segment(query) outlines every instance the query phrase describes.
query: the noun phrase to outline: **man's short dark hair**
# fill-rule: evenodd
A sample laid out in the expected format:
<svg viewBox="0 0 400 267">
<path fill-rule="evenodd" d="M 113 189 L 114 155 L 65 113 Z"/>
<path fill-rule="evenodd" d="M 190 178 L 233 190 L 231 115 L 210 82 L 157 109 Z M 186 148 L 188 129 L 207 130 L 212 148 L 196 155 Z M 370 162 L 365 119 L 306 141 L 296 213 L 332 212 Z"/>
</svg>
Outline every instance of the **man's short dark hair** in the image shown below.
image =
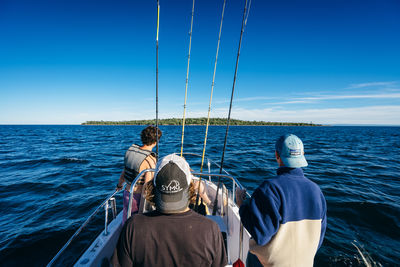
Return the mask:
<svg viewBox="0 0 400 267">
<path fill-rule="evenodd" d="M 159 141 L 162 135 L 162 134 L 161 130 L 153 126 L 147 126 L 141 133 L 141 140 L 144 146 L 145 145 L 150 145 L 156 142 L 157 142 L 157 130 L 158 132 L 158 139 Z"/>
</svg>

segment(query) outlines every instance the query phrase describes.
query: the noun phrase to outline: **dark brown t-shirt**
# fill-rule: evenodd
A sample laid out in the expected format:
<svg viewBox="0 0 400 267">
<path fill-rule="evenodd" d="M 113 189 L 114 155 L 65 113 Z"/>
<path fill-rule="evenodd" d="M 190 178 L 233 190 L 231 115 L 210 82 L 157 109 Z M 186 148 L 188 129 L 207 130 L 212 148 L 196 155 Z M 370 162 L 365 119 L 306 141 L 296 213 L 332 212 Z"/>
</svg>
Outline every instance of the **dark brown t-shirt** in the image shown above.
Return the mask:
<svg viewBox="0 0 400 267">
<path fill-rule="evenodd" d="M 190 210 L 186 212 L 175 214 L 162 214 L 156 211 L 145 214 L 137 214 L 130 218 L 125 224 L 123 228 L 114 254 L 113 261 L 114 266 L 212 266 L 226 266 L 227 260 L 223 239 L 218 226 L 215 222 Z"/>
</svg>

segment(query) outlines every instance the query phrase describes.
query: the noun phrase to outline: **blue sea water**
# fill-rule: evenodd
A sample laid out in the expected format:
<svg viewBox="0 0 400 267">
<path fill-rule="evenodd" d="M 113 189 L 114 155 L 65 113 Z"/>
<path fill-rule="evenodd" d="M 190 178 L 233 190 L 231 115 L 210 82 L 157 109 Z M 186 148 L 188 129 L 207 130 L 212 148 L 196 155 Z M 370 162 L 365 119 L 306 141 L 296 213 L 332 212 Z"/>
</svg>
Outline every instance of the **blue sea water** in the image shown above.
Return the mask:
<svg viewBox="0 0 400 267">
<path fill-rule="evenodd" d="M 318 184 L 325 195 L 328 206 L 328 227 L 324 242 L 315 259 L 315 266 L 364 266 L 356 245 L 372 266 L 394 266 L 400 264 L 400 127 L 302 127 L 234 126 L 230 128 L 224 167 L 252 192 L 263 179 L 274 175 L 277 166 L 274 157 L 274 142 L 281 134 L 292 133 L 297 135 L 303 140 L 309 167 L 304 168 L 306 176 Z M 123 154 L 131 144 L 140 142 L 139 135 L 143 126 L 39 126 L 1 125 L 0 130 L 0 266 L 42 266 L 48 263 L 74 232 L 106 197 L 113 192 L 123 166 Z M 181 128 L 177 126 L 160 126 L 164 133 L 160 143 L 160 156 L 179 151 Z M 211 126 L 207 146 L 207 156 L 218 162 L 221 157 L 225 127 Z M 184 151 L 198 153 L 202 151 L 205 127 L 199 126 L 188 126 L 185 130 L 185 142 Z M 103 222 L 99 218 L 72 250 L 69 255 L 79 255 L 80 246 L 86 245 L 84 239 L 90 240 L 95 236 L 93 232 L 101 229 Z"/>
</svg>

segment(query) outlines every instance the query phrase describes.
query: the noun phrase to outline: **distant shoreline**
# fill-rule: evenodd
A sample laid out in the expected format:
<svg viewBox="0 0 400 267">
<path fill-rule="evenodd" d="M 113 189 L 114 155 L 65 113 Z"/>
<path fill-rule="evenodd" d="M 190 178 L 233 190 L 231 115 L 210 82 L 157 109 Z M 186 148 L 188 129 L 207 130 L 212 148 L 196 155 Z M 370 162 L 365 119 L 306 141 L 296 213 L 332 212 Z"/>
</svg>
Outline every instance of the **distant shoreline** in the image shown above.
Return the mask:
<svg viewBox="0 0 400 267">
<path fill-rule="evenodd" d="M 320 124 L 309 123 L 291 122 L 276 122 L 254 121 L 247 121 L 243 120 L 231 119 L 230 121 L 230 125 L 235 126 L 324 126 Z M 119 121 L 86 121 L 80 125 L 155 125 L 156 123 L 154 119 L 150 120 L 141 120 Z M 186 126 L 205 126 L 207 122 L 207 118 L 188 118 L 184 121 Z M 159 125 L 175 125 L 177 126 L 182 125 L 182 119 L 174 118 L 169 118 L 167 119 L 160 119 L 158 122 Z M 227 119 L 223 118 L 210 118 L 209 125 L 212 126 L 223 126 L 227 124 Z"/>
</svg>

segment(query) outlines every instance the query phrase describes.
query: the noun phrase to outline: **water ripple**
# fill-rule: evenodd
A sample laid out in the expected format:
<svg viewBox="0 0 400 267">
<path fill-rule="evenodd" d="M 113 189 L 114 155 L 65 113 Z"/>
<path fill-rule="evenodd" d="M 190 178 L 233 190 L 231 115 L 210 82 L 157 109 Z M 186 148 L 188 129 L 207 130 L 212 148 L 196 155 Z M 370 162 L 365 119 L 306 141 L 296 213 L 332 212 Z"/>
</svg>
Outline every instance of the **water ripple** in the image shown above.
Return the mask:
<svg viewBox="0 0 400 267">
<path fill-rule="evenodd" d="M 393 266 L 400 262 L 400 162 L 399 127 L 240 127 L 230 127 L 224 165 L 225 169 L 238 178 L 251 193 L 264 179 L 275 175 L 277 165 L 274 154 L 274 142 L 281 134 L 292 133 L 302 138 L 309 167 L 304 169 L 306 176 L 322 188 L 328 202 L 328 227 L 325 240 L 315 259 L 315 266 L 360 266 L 357 251 L 352 243 L 357 240 L 357 245 L 377 263 L 387 266 Z M 125 150 L 133 143 L 140 143 L 140 132 L 144 126 L 92 126 L 0 126 L 0 208 L 3 212 L 0 222 L 0 262 L 4 265 L 33 265 L 44 266 L 86 218 L 114 188 L 122 169 Z M 225 132 L 225 127 L 214 126 L 209 128 L 206 155 L 216 162 L 220 162 Z M 163 135 L 160 145 L 160 155 L 179 151 L 181 128 L 173 126 L 162 126 Z M 185 131 L 184 151 L 201 154 L 205 128 L 201 126 L 188 126 Z M 102 227 L 101 214 L 88 233 L 83 234 L 89 239 Z M 82 240 L 78 241 L 69 254 L 73 258 L 86 243 Z M 197 171 L 200 167 L 200 159 L 191 166 Z M 213 172 L 220 171 L 214 167 Z"/>
</svg>

